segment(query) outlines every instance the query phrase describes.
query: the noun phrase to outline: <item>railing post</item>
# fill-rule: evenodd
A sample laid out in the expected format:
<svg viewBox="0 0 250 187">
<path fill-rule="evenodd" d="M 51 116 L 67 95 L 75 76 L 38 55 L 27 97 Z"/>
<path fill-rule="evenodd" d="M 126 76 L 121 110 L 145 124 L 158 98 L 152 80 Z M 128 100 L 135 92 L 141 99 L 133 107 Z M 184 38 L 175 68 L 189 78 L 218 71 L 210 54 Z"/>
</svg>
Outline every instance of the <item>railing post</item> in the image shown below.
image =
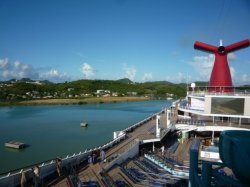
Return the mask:
<svg viewBox="0 0 250 187">
<path fill-rule="evenodd" d="M 198 170 L 198 152 L 195 150 L 190 150 L 190 162 L 189 177 L 189 187 L 197 187 L 197 184 L 195 180 L 196 171 Z"/>
<path fill-rule="evenodd" d="M 212 170 L 212 166 L 209 162 L 205 161 L 202 161 L 202 178 L 201 176 L 202 180 L 202 185 L 203 183 L 204 187 L 210 187 L 211 185 L 211 178 Z"/>
<path fill-rule="evenodd" d="M 189 187 L 198 187 L 198 181 L 196 181 L 196 179 L 198 176 L 198 158 L 200 142 L 198 139 L 194 139 L 190 148 L 190 160 L 189 177 Z"/>
</svg>

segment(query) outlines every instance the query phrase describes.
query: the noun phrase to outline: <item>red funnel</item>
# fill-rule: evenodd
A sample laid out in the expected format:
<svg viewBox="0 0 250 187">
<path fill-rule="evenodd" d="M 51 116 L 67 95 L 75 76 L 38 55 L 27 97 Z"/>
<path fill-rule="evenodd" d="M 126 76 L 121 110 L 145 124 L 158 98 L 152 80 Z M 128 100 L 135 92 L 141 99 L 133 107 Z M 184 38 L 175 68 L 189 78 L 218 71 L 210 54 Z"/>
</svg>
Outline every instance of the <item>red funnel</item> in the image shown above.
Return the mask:
<svg viewBox="0 0 250 187">
<path fill-rule="evenodd" d="M 227 59 L 227 54 L 234 51 L 247 47 L 250 45 L 250 40 L 248 39 L 242 41 L 226 46 L 227 47 L 221 46 L 218 47 L 204 43 L 197 41 L 195 42 L 194 47 L 195 49 L 202 50 L 207 52 L 214 53 L 215 57 L 215 60 L 210 79 L 209 83 L 209 87 L 210 87 L 209 91 L 224 92 L 231 92 L 233 84 L 232 83 L 231 75 Z"/>
</svg>

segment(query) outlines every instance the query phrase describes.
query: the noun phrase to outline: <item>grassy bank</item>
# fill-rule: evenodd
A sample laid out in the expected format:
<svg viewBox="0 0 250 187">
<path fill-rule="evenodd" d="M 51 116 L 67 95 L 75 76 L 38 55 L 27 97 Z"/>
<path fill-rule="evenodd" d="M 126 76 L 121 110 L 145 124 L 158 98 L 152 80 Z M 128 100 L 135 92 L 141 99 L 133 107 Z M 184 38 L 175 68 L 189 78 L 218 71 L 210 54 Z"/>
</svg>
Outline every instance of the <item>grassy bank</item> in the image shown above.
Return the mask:
<svg viewBox="0 0 250 187">
<path fill-rule="evenodd" d="M 25 105 L 59 105 L 78 104 L 82 104 L 101 103 L 110 103 L 121 102 L 138 101 L 142 101 L 149 100 L 148 98 L 144 97 L 90 97 L 92 98 L 74 99 L 46 99 L 32 100 L 16 102 L 1 102 L 0 105 L 3 106 Z"/>
</svg>

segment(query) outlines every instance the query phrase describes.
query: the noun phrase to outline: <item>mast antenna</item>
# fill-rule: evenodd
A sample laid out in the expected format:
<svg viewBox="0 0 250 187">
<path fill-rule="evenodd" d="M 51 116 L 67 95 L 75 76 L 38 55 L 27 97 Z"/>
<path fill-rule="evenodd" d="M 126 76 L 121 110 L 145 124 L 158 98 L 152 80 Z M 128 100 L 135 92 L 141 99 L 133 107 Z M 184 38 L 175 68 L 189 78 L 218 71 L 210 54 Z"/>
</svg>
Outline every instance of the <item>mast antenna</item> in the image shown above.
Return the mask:
<svg viewBox="0 0 250 187">
<path fill-rule="evenodd" d="M 219 46 L 223 46 L 222 38 L 221 40 L 220 38 L 220 42 Z"/>
</svg>

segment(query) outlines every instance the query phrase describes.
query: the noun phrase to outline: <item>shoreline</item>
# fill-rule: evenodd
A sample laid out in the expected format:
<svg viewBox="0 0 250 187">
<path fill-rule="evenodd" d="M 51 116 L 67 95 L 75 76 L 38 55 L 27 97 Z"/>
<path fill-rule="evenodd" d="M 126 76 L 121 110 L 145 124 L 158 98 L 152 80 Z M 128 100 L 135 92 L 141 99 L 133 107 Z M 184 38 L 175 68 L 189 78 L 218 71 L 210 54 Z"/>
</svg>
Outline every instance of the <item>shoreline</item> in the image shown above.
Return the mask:
<svg viewBox="0 0 250 187">
<path fill-rule="evenodd" d="M 89 104 L 108 103 L 125 102 L 144 101 L 151 100 L 151 99 L 144 97 L 88 97 L 90 98 L 76 99 L 44 99 L 32 100 L 16 102 L 0 102 L 0 106 L 25 106 L 44 105 L 80 105 Z"/>
</svg>

